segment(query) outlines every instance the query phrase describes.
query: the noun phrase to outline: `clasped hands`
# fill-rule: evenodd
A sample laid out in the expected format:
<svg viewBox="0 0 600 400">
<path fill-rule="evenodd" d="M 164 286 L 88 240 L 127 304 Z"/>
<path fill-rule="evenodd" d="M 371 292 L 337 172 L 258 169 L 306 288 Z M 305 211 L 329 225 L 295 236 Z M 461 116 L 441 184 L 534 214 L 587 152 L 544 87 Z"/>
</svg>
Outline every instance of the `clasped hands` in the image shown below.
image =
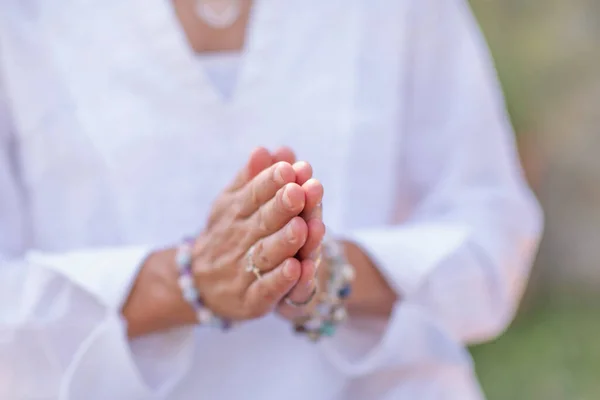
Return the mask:
<svg viewBox="0 0 600 400">
<path fill-rule="evenodd" d="M 283 148 L 272 153 L 260 147 L 252 153 L 246 165 L 234 180 L 215 201 L 205 229 L 197 238 L 194 245 L 192 269 L 197 287 L 205 304 L 212 312 L 221 317 L 236 321 L 255 319 L 276 310 L 282 316 L 292 320 L 304 311 L 283 301 L 286 297 L 294 303 L 305 303 L 317 289 L 317 274 L 320 245 L 325 233 L 320 206 L 323 195 L 323 187 L 320 182 L 312 178 L 312 167 L 306 162 L 297 162 L 291 149 Z M 260 279 L 246 269 L 250 261 L 260 272 Z"/>
</svg>

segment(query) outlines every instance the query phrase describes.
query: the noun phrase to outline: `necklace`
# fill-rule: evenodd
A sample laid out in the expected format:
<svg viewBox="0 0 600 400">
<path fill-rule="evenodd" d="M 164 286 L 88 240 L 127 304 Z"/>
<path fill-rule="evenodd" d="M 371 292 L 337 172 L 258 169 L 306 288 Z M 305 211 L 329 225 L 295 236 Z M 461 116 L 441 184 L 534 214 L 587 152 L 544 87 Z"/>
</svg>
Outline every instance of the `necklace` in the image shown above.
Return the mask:
<svg viewBox="0 0 600 400">
<path fill-rule="evenodd" d="M 231 27 L 239 18 L 241 14 L 241 0 L 195 0 L 195 10 L 198 17 L 211 27 L 221 29 Z"/>
</svg>

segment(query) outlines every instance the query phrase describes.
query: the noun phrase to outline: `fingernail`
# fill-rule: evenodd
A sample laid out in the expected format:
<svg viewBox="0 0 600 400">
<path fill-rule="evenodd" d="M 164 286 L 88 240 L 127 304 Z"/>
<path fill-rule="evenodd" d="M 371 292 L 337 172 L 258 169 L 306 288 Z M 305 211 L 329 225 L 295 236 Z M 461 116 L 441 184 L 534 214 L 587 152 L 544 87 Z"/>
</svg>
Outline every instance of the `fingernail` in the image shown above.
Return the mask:
<svg viewBox="0 0 600 400">
<path fill-rule="evenodd" d="M 286 207 L 291 209 L 292 207 L 292 202 L 291 198 L 289 194 L 289 187 L 285 187 L 287 188 L 284 188 L 283 199 L 284 204 Z"/>
<path fill-rule="evenodd" d="M 307 283 L 306 287 L 309 289 L 312 288 L 313 284 L 313 280 L 312 279 Z"/>
<path fill-rule="evenodd" d="M 293 223 L 290 223 L 287 228 L 286 231 L 286 235 L 289 242 L 291 242 L 295 241 L 296 236 L 295 235 Z"/>
<path fill-rule="evenodd" d="M 290 280 L 294 278 L 294 269 L 292 263 L 289 261 L 288 261 L 284 264 L 283 269 L 283 274 L 286 279 Z"/>
<path fill-rule="evenodd" d="M 275 174 L 275 178 L 278 183 L 282 183 L 284 181 L 283 172 L 283 167 L 282 165 L 278 165 L 280 166 L 276 167 Z"/>
</svg>

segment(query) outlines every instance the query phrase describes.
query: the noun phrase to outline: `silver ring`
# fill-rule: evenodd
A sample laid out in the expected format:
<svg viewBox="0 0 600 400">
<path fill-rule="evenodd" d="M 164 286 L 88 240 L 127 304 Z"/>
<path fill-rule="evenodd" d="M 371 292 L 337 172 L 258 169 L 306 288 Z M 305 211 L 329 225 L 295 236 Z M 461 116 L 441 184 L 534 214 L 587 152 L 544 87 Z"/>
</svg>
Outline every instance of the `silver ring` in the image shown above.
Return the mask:
<svg viewBox="0 0 600 400">
<path fill-rule="evenodd" d="M 311 294 L 306 300 L 302 302 L 298 302 L 294 301 L 288 297 L 285 297 L 284 302 L 288 305 L 295 308 L 300 308 L 304 307 L 310 303 L 311 303 L 317 293 L 319 288 L 318 283 L 316 283 L 314 288 Z"/>
<path fill-rule="evenodd" d="M 253 255 L 255 247 L 255 245 L 251 246 L 247 253 L 246 258 L 247 263 L 246 268 L 245 268 L 247 272 L 251 272 L 255 275 L 257 279 L 261 279 L 262 275 L 260 269 L 254 264 L 253 259 Z"/>
</svg>

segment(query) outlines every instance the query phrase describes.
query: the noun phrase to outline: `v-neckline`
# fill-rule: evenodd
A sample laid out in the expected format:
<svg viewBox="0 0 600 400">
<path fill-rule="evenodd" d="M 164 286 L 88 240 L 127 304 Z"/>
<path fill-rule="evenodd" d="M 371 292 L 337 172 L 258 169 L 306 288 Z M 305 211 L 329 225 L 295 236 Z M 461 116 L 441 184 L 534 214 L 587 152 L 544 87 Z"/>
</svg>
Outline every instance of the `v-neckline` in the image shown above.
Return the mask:
<svg viewBox="0 0 600 400">
<path fill-rule="evenodd" d="M 240 51 L 226 51 L 228 52 L 207 53 L 197 54 L 199 68 L 203 69 L 204 73 L 210 81 L 215 89 L 219 92 L 222 97 L 224 102 L 231 99 L 237 89 L 239 77 L 242 55 Z"/>
<path fill-rule="evenodd" d="M 251 92 L 255 93 L 262 80 L 261 73 L 264 69 L 264 63 L 268 62 L 267 56 L 269 47 L 274 39 L 274 35 L 269 27 L 276 21 L 275 15 L 277 1 L 265 5 L 262 0 L 254 0 L 246 28 L 246 35 L 243 49 L 240 50 L 240 64 L 237 73 L 235 87 L 229 96 L 224 96 L 209 77 L 199 61 L 199 54 L 194 51 L 190 45 L 170 0 L 152 0 L 149 5 L 147 0 L 137 0 L 140 6 L 144 5 L 142 14 L 146 15 L 144 23 L 145 29 L 149 29 L 149 37 L 153 38 L 158 36 L 162 39 L 153 44 L 159 52 L 161 59 L 166 60 L 170 63 L 175 63 L 177 67 L 176 71 L 185 71 L 191 75 L 194 86 L 191 90 L 198 90 L 197 96 L 208 104 L 234 108 L 248 97 L 246 93 Z"/>
</svg>

